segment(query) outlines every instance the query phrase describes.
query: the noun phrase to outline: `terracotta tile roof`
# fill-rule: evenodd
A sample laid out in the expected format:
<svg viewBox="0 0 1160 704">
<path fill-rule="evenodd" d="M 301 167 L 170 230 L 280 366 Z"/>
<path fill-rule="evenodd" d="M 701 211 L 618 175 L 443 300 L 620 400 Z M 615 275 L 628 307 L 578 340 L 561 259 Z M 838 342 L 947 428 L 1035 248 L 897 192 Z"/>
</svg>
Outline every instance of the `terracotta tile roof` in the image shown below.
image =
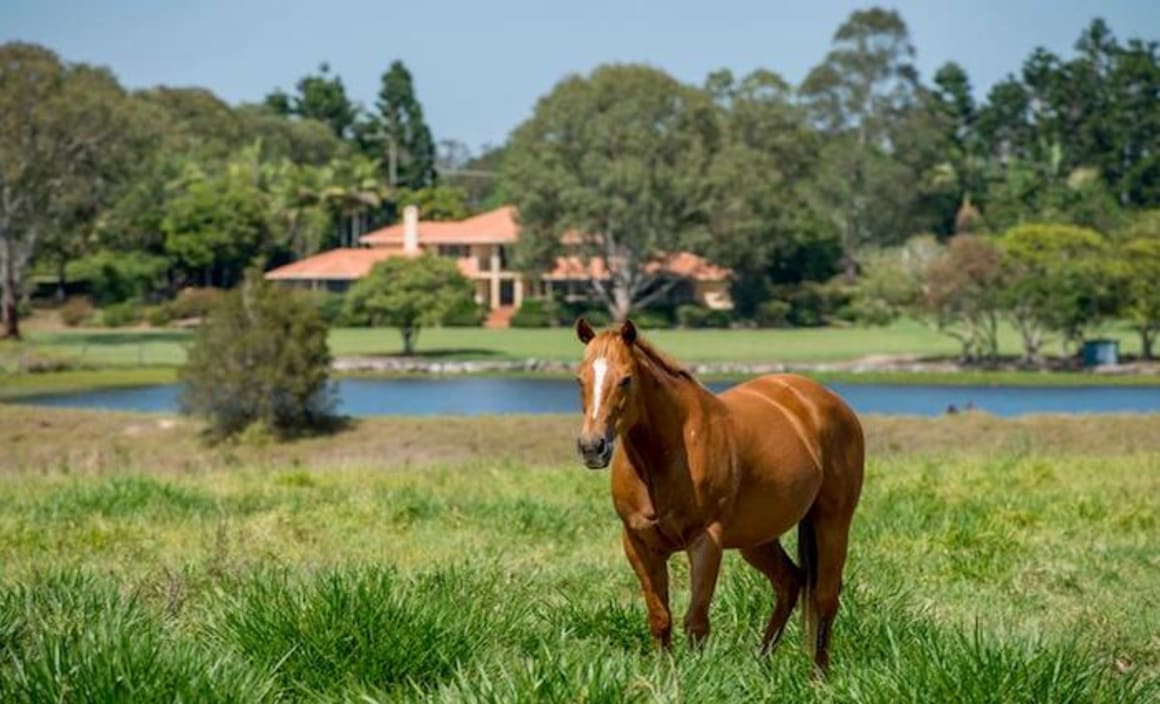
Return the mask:
<svg viewBox="0 0 1160 704">
<path fill-rule="evenodd" d="M 700 281 L 722 281 L 728 279 L 731 274 L 730 270 L 712 264 L 702 257 L 689 252 L 682 251 L 668 255 L 646 266 L 646 272 L 653 273 L 663 269 L 674 274 Z M 586 269 L 581 258 L 576 256 L 557 257 L 554 269 L 544 275 L 546 279 L 562 280 L 584 278 L 607 278 L 608 272 L 603 259 L 599 257 L 590 258 Z"/>
<path fill-rule="evenodd" d="M 418 254 L 407 254 L 399 250 L 387 248 L 340 248 L 320 253 L 266 272 L 265 278 L 271 280 L 330 280 L 347 281 L 359 279 L 367 275 L 376 263 L 397 256 L 418 256 Z M 468 257 L 457 260 L 457 264 L 461 273 L 468 278 L 476 277 L 479 273 L 476 259 Z"/>
<path fill-rule="evenodd" d="M 418 226 L 419 244 L 478 244 L 511 243 L 517 241 L 519 228 L 515 220 L 515 206 L 505 206 L 461 221 L 446 222 L 438 221 L 419 221 Z M 360 237 L 360 243 L 372 246 L 402 246 L 404 227 L 401 222 L 372 232 Z"/>
</svg>

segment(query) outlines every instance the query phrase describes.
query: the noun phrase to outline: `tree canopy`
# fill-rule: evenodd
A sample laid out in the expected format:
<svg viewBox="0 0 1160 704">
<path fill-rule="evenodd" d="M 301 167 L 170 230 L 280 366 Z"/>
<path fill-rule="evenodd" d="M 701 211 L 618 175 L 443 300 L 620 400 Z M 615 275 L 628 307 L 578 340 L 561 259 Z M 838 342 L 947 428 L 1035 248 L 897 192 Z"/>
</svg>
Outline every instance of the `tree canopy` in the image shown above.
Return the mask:
<svg viewBox="0 0 1160 704">
<path fill-rule="evenodd" d="M 587 77 L 575 76 L 563 81 L 538 103 L 532 117 L 514 132 L 505 163 L 507 183 L 521 222 L 520 254 L 529 266 L 546 266 L 559 251 L 561 237 L 568 232 L 576 239 L 575 254 L 588 263 L 598 257 L 609 270 L 609 281 L 592 280 L 596 291 L 614 317 L 622 320 L 634 307 L 642 306 L 667 288 L 662 273 L 649 270 L 650 261 L 660 253 L 677 250 L 687 241 L 705 238 L 712 207 L 711 164 L 722 135 L 713 104 L 703 92 L 682 84 L 661 71 L 641 65 L 603 66 Z"/>
<path fill-rule="evenodd" d="M 361 320 L 371 325 L 397 327 L 402 335 L 405 355 L 413 355 L 421 327 L 439 324 L 451 312 L 472 305 L 474 294 L 472 283 L 462 276 L 453 260 L 430 255 L 415 257 L 393 257 L 375 265 L 367 276 L 359 280 L 348 292 L 346 300 L 347 318 L 354 320 Z"/>
</svg>

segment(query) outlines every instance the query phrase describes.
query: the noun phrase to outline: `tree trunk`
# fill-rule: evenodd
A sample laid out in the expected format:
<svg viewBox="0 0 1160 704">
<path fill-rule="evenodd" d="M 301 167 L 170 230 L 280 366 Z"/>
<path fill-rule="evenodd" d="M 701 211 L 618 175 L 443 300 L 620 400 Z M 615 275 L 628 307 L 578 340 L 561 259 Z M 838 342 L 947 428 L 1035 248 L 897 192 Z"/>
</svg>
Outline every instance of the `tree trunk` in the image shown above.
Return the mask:
<svg viewBox="0 0 1160 704">
<path fill-rule="evenodd" d="M 67 285 L 66 262 L 65 258 L 61 257 L 57 263 L 57 274 L 58 280 L 57 285 L 56 298 L 59 303 L 63 303 L 67 297 Z"/>
<path fill-rule="evenodd" d="M 15 254 L 9 241 L 0 240 L 0 246 L 4 247 L 0 254 L 0 297 L 0 323 L 3 329 L 0 338 L 19 339 L 21 335 L 19 326 L 18 313 L 19 287 L 16 275 L 16 265 L 13 261 Z"/>
<path fill-rule="evenodd" d="M 622 323 L 627 319 L 632 308 L 632 297 L 628 287 L 624 282 L 618 281 L 613 284 L 613 295 L 609 311 L 615 323 Z"/>
<path fill-rule="evenodd" d="M 1155 330 L 1143 324 L 1139 329 L 1141 337 L 1142 357 L 1146 360 L 1151 360 L 1155 357 L 1153 348 L 1155 339 Z"/>
<path fill-rule="evenodd" d="M 418 334 L 418 328 L 414 326 L 402 326 L 400 329 L 403 339 L 403 352 L 405 356 L 413 356 Z"/>
<path fill-rule="evenodd" d="M 11 282 L 6 282 L 3 289 L 2 303 L 0 303 L 0 310 L 2 310 L 3 333 L 0 338 L 13 339 L 20 339 L 21 335 L 19 326 L 18 313 L 18 298 Z"/>
</svg>

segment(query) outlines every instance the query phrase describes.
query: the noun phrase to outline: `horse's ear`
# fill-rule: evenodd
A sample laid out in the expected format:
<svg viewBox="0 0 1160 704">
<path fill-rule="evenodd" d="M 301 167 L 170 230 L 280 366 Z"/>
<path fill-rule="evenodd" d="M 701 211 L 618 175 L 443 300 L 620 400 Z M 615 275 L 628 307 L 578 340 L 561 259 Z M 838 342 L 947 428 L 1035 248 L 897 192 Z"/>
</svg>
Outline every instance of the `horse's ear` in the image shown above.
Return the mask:
<svg viewBox="0 0 1160 704">
<path fill-rule="evenodd" d="M 630 319 L 626 319 L 622 325 L 620 330 L 620 334 L 625 343 L 631 345 L 637 340 L 637 331 L 634 325 Z"/>
<path fill-rule="evenodd" d="M 595 332 L 585 318 L 581 317 L 576 321 L 576 332 L 579 339 L 585 345 L 595 337 Z"/>
</svg>

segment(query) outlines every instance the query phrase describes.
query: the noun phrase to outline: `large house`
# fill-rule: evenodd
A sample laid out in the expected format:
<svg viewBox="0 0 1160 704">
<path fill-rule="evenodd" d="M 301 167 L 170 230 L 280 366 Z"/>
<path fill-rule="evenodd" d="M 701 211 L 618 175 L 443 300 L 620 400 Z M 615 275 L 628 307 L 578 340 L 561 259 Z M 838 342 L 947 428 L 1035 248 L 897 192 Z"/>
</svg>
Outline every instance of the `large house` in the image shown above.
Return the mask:
<svg viewBox="0 0 1160 704">
<path fill-rule="evenodd" d="M 366 275 L 375 264 L 390 257 L 429 254 L 454 258 L 462 274 L 474 282 L 476 300 L 493 311 L 488 324 L 503 325 L 525 297 L 536 298 L 560 295 L 573 300 L 591 296 L 591 279 L 608 277 L 602 259 L 587 259 L 567 253 L 557 258 L 553 270 L 531 275 L 511 268 L 511 247 L 518 241 L 519 231 L 513 206 L 506 206 L 460 221 L 420 221 L 416 206 L 405 207 L 403 222 L 368 233 L 358 238 L 363 247 L 334 249 L 268 271 L 265 278 L 315 289 L 342 292 L 354 281 Z M 676 252 L 652 264 L 685 280 L 676 295 L 714 309 L 732 308 L 728 283 L 730 272 L 688 252 Z"/>
</svg>

